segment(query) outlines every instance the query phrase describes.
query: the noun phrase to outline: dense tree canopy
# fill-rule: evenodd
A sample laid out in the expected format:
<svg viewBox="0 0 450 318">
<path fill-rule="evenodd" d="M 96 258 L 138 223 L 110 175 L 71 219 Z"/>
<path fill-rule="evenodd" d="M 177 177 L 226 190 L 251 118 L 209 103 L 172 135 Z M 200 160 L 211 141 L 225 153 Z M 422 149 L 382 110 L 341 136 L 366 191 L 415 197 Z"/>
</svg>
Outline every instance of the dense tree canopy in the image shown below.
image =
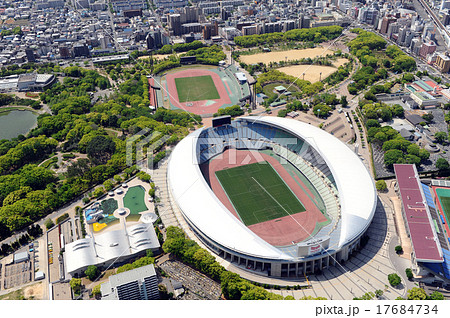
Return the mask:
<svg viewBox="0 0 450 318">
<path fill-rule="evenodd" d="M 116 146 L 114 142 L 111 138 L 101 135 L 99 135 L 92 138 L 87 144 L 86 151 L 88 156 L 93 162 L 98 163 L 106 163 L 110 159 L 112 155 L 115 151 Z"/>
<path fill-rule="evenodd" d="M 319 43 L 334 39 L 342 33 L 343 28 L 339 26 L 328 26 L 326 27 L 321 27 L 300 29 L 296 29 L 281 33 L 278 32 L 244 36 L 239 36 L 234 38 L 235 43 L 239 46 L 244 47 L 250 47 L 262 45 L 268 45 L 270 46 L 276 43 L 295 41 Z"/>
<path fill-rule="evenodd" d="M 40 94 L 41 101 L 50 107 L 53 114 L 39 115 L 36 127 L 26 136 L 20 136 L 11 140 L 0 140 L 0 238 L 4 238 L 13 232 L 25 228 L 94 186 L 100 184 L 124 171 L 124 177 L 128 178 L 135 172 L 135 168 L 127 167 L 125 157 L 126 150 L 125 141 L 128 135 L 147 127 L 152 132 L 157 131 L 170 136 L 170 143 L 175 143 L 188 133 L 188 128 L 202 121 L 199 116 L 165 109 L 161 109 L 152 114 L 148 107 L 148 82 L 146 77 L 136 70 L 123 68 L 122 73 L 130 77 L 118 85 L 118 93 L 114 93 L 108 98 L 103 98 L 94 103 L 89 93 L 110 87 L 109 80 L 96 71 L 74 66 L 63 69 L 66 76 L 62 82 L 54 84 L 51 88 Z M 57 158 L 54 153 L 71 151 L 82 155 L 72 155 L 65 173 L 55 173 L 51 165 L 37 165 L 50 158 Z M 61 71 L 56 65 L 33 65 L 24 64 L 20 72 L 35 70 L 48 72 Z M 19 68 L 9 67 L 0 69 L 0 73 L 11 75 Z M 9 97 L 5 94 L 4 101 L 9 103 Z M 120 70 L 118 66 L 113 66 L 115 70 Z M 87 153 L 88 159 L 82 156 Z"/>
</svg>

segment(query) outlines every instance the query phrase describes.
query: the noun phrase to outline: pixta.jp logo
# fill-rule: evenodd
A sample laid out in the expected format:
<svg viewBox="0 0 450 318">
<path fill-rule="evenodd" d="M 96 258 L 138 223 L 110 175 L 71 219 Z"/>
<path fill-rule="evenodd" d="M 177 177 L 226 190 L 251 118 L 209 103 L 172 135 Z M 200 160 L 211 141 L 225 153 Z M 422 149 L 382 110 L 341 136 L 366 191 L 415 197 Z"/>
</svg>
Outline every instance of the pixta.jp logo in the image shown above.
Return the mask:
<svg viewBox="0 0 450 318">
<path fill-rule="evenodd" d="M 135 164 L 138 170 L 151 174 L 161 160 L 166 156 L 166 152 L 162 148 L 170 136 L 169 136 L 157 131 L 150 133 L 150 128 L 145 128 L 143 129 L 126 140 L 126 164 L 130 167 Z M 146 147 L 146 153 L 143 152 Z"/>
</svg>

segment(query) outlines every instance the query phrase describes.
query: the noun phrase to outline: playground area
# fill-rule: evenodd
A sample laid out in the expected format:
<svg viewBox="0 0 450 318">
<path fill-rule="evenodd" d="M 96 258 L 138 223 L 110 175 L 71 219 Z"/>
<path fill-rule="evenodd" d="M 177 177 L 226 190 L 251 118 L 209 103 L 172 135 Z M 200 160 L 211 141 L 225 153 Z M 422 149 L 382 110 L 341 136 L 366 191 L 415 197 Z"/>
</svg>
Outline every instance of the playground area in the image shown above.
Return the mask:
<svg viewBox="0 0 450 318">
<path fill-rule="evenodd" d="M 147 207 L 146 200 L 150 202 L 148 194 L 144 186 L 140 185 L 138 180 L 134 179 L 130 183 L 138 185 L 129 186 L 124 184 L 124 185 L 91 205 L 84 210 L 85 219 L 88 226 L 90 226 L 91 232 L 98 232 L 115 227 L 115 225 L 120 223 L 122 218 L 127 220 L 125 221 L 139 221 L 143 212 L 154 212 L 153 203 L 150 203 L 153 207 Z"/>
</svg>

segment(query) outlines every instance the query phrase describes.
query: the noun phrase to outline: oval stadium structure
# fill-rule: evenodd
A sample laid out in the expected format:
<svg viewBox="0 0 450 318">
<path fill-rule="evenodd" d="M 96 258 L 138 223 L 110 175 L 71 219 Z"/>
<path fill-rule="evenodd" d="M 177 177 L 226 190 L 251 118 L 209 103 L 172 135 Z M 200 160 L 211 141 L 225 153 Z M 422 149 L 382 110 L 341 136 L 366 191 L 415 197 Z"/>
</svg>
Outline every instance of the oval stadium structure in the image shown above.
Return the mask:
<svg viewBox="0 0 450 318">
<path fill-rule="evenodd" d="M 268 116 L 239 118 L 219 127 L 198 129 L 182 140 L 175 148 L 170 158 L 167 175 L 170 200 L 178 209 L 192 231 L 209 249 L 234 265 L 260 275 L 278 277 L 294 277 L 316 272 L 348 258 L 349 254 L 359 247 L 361 238 L 369 226 L 375 213 L 377 197 L 373 180 L 363 163 L 349 147 L 333 136 L 314 126 L 294 120 Z"/>
</svg>

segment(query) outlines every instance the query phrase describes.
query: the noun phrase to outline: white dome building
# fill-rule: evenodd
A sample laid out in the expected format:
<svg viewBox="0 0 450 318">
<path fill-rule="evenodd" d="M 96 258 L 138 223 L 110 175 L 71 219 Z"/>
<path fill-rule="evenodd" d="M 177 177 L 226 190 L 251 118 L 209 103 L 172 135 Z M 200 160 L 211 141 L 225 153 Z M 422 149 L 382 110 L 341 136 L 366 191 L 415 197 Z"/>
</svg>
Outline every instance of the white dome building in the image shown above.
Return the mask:
<svg viewBox="0 0 450 318">
<path fill-rule="evenodd" d="M 322 130 L 311 125 L 294 120 L 268 116 L 263 118 L 251 117 L 238 118 L 227 125 L 214 128 L 202 128 L 193 132 L 178 144 L 171 155 L 168 165 L 168 185 L 171 199 L 178 207 L 187 223 L 200 240 L 212 251 L 236 265 L 265 276 L 284 277 L 293 277 L 315 272 L 332 265 L 337 261 L 347 260 L 349 254 L 359 247 L 361 237 L 369 227 L 376 209 L 377 197 L 373 180 L 363 163 L 349 147 L 333 136 Z M 244 224 L 223 200 L 219 199 L 209 180 L 213 176 L 206 177 L 204 166 L 213 160 L 221 160 L 219 155 L 230 149 L 238 151 L 243 150 L 271 151 L 277 159 L 284 159 L 289 167 L 297 173 L 308 187 L 314 202 L 328 220 L 300 240 L 291 241 L 287 244 L 273 244 L 272 241 L 283 242 L 283 230 L 276 236 L 273 228 L 269 240 L 252 227 Z M 302 223 L 296 221 L 299 233 L 305 230 Z M 286 220 L 293 217 L 288 215 Z"/>
</svg>

